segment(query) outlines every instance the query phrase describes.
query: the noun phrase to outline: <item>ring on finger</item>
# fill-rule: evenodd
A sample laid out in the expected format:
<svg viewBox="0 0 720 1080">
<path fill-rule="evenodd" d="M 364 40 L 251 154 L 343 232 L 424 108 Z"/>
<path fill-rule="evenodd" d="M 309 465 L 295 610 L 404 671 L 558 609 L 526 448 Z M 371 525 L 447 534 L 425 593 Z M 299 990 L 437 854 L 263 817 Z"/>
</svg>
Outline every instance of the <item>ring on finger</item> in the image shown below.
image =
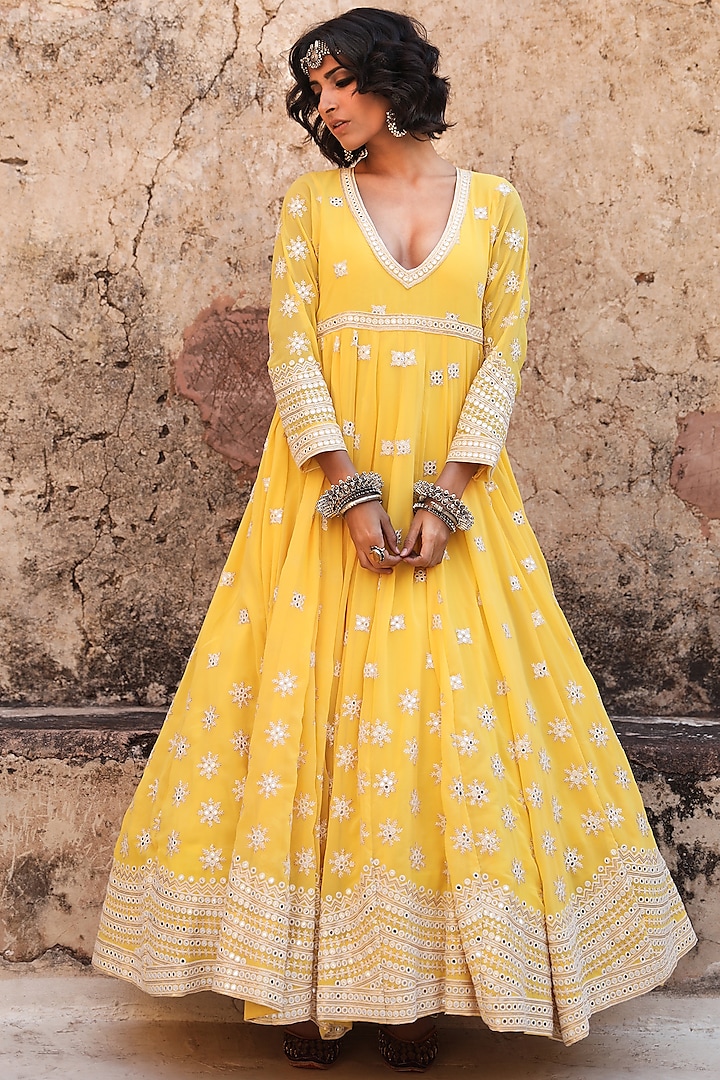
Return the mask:
<svg viewBox="0 0 720 1080">
<path fill-rule="evenodd" d="M 386 555 L 386 548 L 373 545 L 369 549 L 370 553 L 376 555 L 380 563 L 384 562 Z"/>
</svg>

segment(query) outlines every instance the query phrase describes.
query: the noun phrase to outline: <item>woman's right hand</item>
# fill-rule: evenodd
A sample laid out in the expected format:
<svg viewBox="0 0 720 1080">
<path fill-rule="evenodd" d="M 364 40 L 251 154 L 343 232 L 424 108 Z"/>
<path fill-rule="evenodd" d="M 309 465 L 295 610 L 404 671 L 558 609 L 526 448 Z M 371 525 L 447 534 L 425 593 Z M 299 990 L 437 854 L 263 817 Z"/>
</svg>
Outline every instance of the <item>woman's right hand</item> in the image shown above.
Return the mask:
<svg viewBox="0 0 720 1080">
<path fill-rule="evenodd" d="M 366 569 L 379 574 L 391 573 L 400 560 L 396 533 L 387 512 L 379 501 L 360 504 L 346 511 L 344 518 L 357 552 L 359 563 Z M 369 550 L 372 546 L 385 550 L 385 556 L 383 560 Z"/>
</svg>

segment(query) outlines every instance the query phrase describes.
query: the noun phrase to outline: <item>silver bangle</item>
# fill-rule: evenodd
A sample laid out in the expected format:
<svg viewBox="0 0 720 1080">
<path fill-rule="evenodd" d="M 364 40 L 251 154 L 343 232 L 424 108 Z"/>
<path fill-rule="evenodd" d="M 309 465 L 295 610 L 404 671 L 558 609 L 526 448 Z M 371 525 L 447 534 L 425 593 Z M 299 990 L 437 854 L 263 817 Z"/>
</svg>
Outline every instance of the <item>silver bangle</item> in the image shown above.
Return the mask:
<svg viewBox="0 0 720 1080">
<path fill-rule="evenodd" d="M 470 530 L 474 523 L 474 517 L 465 504 L 455 495 L 448 490 L 428 481 L 420 480 L 414 486 L 414 493 L 421 503 L 429 502 L 453 520 L 457 529 L 464 531 Z M 431 504 L 423 507 L 432 511 Z"/>
<path fill-rule="evenodd" d="M 316 503 L 316 509 L 326 520 L 341 515 L 355 500 L 367 497 L 381 498 L 383 483 L 382 478 L 379 474 L 372 472 L 364 472 L 351 475 L 328 488 L 321 496 Z"/>
</svg>

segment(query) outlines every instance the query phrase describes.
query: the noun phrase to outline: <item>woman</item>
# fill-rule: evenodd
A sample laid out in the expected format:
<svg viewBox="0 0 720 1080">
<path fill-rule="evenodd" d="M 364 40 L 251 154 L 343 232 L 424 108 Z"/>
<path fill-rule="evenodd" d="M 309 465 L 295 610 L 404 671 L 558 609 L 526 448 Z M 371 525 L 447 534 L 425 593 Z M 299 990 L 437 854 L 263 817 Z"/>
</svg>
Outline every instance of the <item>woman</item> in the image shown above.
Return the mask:
<svg viewBox="0 0 720 1080">
<path fill-rule="evenodd" d="M 394 1066 L 422 1070 L 438 1050 L 431 1017 L 439 1013 L 478 1015 L 493 1029 L 548 1034 L 570 1044 L 586 1036 L 592 1013 L 661 984 L 696 938 L 654 841 L 631 772 L 557 602 L 503 447 L 525 353 L 528 300 L 527 224 L 515 189 L 502 178 L 458 170 L 436 154 L 433 142 L 445 129 L 446 82 L 436 75 L 438 55 L 419 25 L 395 12 L 357 8 L 312 30 L 293 45 L 288 109 L 337 169 L 303 175 L 285 197 L 273 266 L 270 370 L 278 405 L 252 497 L 179 690 L 120 833 L 94 963 L 154 994 L 179 995 L 209 988 L 244 1000 L 246 1019 L 286 1026 L 285 1052 L 296 1065 L 324 1067 L 335 1059 L 339 1039 L 355 1020 L 380 1022 L 380 1051 Z"/>
</svg>

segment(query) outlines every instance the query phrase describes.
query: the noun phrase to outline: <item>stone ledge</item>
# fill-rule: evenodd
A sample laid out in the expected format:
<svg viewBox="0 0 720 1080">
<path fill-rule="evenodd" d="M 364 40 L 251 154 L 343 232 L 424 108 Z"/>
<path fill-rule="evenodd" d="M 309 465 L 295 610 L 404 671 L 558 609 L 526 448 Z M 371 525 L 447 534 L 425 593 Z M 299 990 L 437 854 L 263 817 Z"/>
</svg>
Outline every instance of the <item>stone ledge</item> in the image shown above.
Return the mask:
<svg viewBox="0 0 720 1080">
<path fill-rule="evenodd" d="M 28 760 L 55 759 L 70 763 L 81 763 L 93 760 L 140 761 L 148 757 L 164 719 L 166 710 L 139 706 L 90 706 L 79 708 L 25 707 L 0 707 L 0 753 Z M 610 718 L 630 761 L 637 766 L 677 776 L 691 776 L 698 780 L 720 776 L 720 718 L 710 717 L 616 716 Z"/>
</svg>

